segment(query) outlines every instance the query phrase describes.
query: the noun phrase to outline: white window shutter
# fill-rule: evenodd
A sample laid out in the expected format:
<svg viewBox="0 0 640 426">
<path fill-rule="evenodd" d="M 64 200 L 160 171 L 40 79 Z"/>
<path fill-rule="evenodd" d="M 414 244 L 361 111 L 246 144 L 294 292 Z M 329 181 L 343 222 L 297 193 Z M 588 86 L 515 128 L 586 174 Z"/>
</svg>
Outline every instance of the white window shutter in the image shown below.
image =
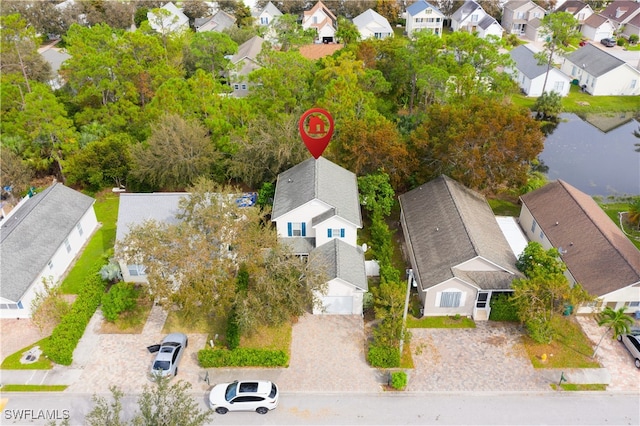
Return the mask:
<svg viewBox="0 0 640 426">
<path fill-rule="evenodd" d="M 442 292 L 437 292 L 436 295 L 435 302 L 435 306 L 437 307 L 441 306 L 440 305 L 441 296 Z"/>
<path fill-rule="evenodd" d="M 465 305 L 466 293 L 467 292 L 461 292 L 460 303 L 460 307 L 464 306 Z"/>
</svg>

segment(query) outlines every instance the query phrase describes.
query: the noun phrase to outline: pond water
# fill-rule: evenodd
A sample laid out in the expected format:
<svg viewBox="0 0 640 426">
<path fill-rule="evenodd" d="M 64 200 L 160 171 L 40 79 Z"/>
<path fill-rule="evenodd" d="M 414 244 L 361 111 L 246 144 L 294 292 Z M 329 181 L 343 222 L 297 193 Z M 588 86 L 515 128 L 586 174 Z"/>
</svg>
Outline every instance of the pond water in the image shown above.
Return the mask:
<svg viewBox="0 0 640 426">
<path fill-rule="evenodd" d="M 549 180 L 561 179 L 590 195 L 632 195 L 640 194 L 640 152 L 636 152 L 636 144 L 640 143 L 640 138 L 635 137 L 633 132 L 640 129 L 639 121 L 630 118 L 632 114 L 614 116 L 588 117 L 589 123 L 574 114 L 562 114 L 562 119 L 555 130 L 546 138 L 545 147 L 539 158 L 548 168 L 547 176 Z"/>
</svg>

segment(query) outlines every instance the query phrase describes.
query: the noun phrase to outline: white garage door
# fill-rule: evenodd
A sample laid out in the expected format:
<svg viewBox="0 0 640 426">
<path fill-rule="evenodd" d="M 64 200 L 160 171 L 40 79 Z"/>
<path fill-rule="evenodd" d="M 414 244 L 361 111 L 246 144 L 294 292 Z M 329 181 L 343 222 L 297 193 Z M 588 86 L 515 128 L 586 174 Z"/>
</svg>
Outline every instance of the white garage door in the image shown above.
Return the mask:
<svg viewBox="0 0 640 426">
<path fill-rule="evenodd" d="M 594 41 L 599 42 L 601 39 L 610 37 L 609 33 L 607 32 L 598 32 L 595 34 Z"/>
<path fill-rule="evenodd" d="M 344 296 L 340 297 L 336 296 L 326 296 L 322 298 L 324 309 L 324 314 L 334 314 L 351 315 L 353 311 L 353 297 L 349 296 Z"/>
</svg>

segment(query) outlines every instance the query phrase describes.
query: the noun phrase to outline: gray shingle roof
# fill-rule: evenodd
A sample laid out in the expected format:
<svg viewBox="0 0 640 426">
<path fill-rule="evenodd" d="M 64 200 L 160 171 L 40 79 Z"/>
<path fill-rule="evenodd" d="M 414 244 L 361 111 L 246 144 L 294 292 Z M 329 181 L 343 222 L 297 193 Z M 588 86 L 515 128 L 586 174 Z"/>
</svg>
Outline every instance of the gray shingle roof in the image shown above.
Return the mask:
<svg viewBox="0 0 640 426">
<path fill-rule="evenodd" d="M 436 285 L 454 276 L 453 267 L 461 263 L 479 256 L 514 274 L 512 278 L 519 276 L 515 264 L 516 259 L 499 227 L 491 209 L 483 196 L 467 188 L 446 176 L 441 176 L 399 197 L 401 207 L 407 230 L 405 237 L 409 242 L 415 259 L 417 272 L 422 286 L 426 288 Z M 475 283 L 479 286 L 488 284 Z"/>
<path fill-rule="evenodd" d="M 359 247 L 355 247 L 335 237 L 334 239 L 313 250 L 310 255 L 309 262 L 320 262 L 326 272 L 328 280 L 339 278 L 365 291 L 369 290 L 365 269 L 364 253 Z"/>
<path fill-rule="evenodd" d="M 173 224 L 178 222 L 176 215 L 179 211 L 179 203 L 180 199 L 188 195 L 188 193 L 121 193 L 120 197 L 116 235 L 116 241 L 122 241 L 129 232 L 131 226 L 140 224 L 147 220 L 154 220 L 169 224 Z"/>
<path fill-rule="evenodd" d="M 459 22 L 463 21 L 465 19 L 475 11 L 479 9 L 482 9 L 480 5 L 473 0 L 469 0 L 464 2 L 451 16 L 452 20 L 455 20 Z"/>
<path fill-rule="evenodd" d="M 18 302 L 55 253 L 89 209 L 91 209 L 95 200 L 60 183 L 56 183 L 32 197 L 8 218 L 2 222 L 0 229 L 0 266 L 1 276 L 0 297 Z"/>
<path fill-rule="evenodd" d="M 256 18 L 263 14 L 262 13 L 266 12 L 270 15 L 275 18 L 276 17 L 282 16 L 282 12 L 270 1 L 264 8 L 260 9 L 256 9 L 252 12 L 252 16 Z"/>
<path fill-rule="evenodd" d="M 272 214 L 272 218 L 275 219 L 315 199 L 322 201 L 335 209 L 335 214 L 361 228 L 361 216 L 358 193 L 357 180 L 355 174 L 331 162 L 323 157 L 317 159 L 311 158 L 281 173 L 278 177 L 277 181 Z"/>
<path fill-rule="evenodd" d="M 524 45 L 520 45 L 509 52 L 516 65 L 517 69 L 530 79 L 534 79 L 537 77 L 546 73 L 547 67 L 543 65 L 539 65 L 537 60 L 534 56 L 534 52 L 532 51 Z"/>
<path fill-rule="evenodd" d="M 486 15 L 483 19 L 482 18 L 478 24 L 478 27 L 483 28 L 481 29 L 485 30 L 494 24 L 500 26 L 496 19 L 489 15 Z"/>
<path fill-rule="evenodd" d="M 573 52 L 567 56 L 567 60 L 579 67 L 583 66 L 589 74 L 595 77 L 598 77 L 607 73 L 614 69 L 624 65 L 625 62 L 602 50 L 597 47 L 587 43 L 586 45 Z"/>
<path fill-rule="evenodd" d="M 528 209 L 553 246 L 557 248 L 561 247 L 567 252 L 562 255 L 563 260 L 577 282 L 593 295 L 601 296 L 640 281 L 640 252 L 620 230 L 592 198 L 562 180 L 558 180 L 521 197 L 522 202 Z"/>
</svg>

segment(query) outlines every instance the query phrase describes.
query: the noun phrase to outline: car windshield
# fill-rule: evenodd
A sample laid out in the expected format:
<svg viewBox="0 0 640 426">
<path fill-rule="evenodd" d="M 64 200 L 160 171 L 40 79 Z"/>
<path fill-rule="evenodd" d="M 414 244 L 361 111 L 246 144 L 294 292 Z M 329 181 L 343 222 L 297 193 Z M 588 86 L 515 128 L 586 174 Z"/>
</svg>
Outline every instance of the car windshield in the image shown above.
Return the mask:
<svg viewBox="0 0 640 426">
<path fill-rule="evenodd" d="M 277 393 L 277 389 L 276 385 L 272 383 L 271 390 L 270 394 L 269 395 L 270 398 L 274 398 L 275 397 Z"/>
<path fill-rule="evenodd" d="M 234 382 L 234 383 L 229 384 L 226 390 L 225 395 L 225 399 L 228 401 L 232 400 L 236 395 L 237 383 L 238 382 Z"/>
<path fill-rule="evenodd" d="M 155 361 L 154 365 L 153 366 L 153 370 L 168 370 L 170 367 L 170 362 L 168 361 Z"/>
</svg>

